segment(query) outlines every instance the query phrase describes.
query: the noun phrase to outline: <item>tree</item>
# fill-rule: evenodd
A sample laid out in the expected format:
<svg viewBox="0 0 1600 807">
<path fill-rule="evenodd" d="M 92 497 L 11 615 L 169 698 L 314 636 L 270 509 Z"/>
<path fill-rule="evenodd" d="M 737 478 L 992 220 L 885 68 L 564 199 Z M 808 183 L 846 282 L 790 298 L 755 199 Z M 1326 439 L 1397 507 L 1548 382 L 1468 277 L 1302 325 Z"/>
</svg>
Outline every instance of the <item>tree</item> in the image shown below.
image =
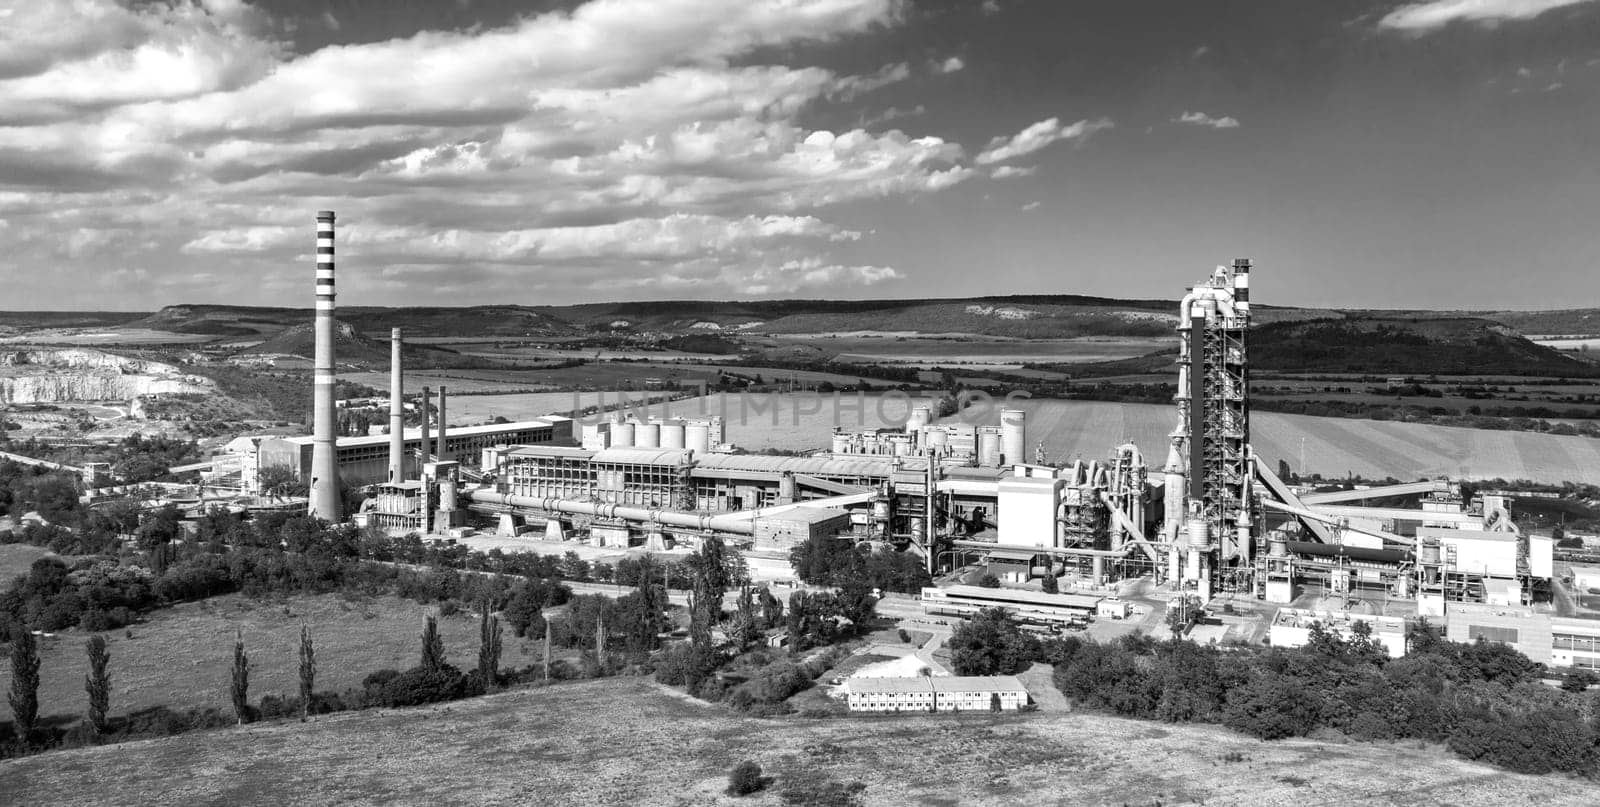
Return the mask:
<svg viewBox="0 0 1600 807">
<path fill-rule="evenodd" d="M 249 660 L 246 653 L 241 630 L 236 635 L 232 672 L 231 691 L 232 702 L 239 726 L 247 723 L 249 719 L 248 689 L 249 685 Z"/>
<path fill-rule="evenodd" d="M 109 677 L 107 669 L 109 660 L 109 654 L 104 636 L 95 635 L 86 640 L 86 651 L 89 659 L 90 669 L 85 678 L 85 687 L 89 702 L 87 718 L 91 728 L 97 735 L 106 733 L 108 728 L 107 715 L 109 704 Z"/>
<path fill-rule="evenodd" d="M 1001 699 L 999 693 L 997 692 L 991 694 L 990 705 L 991 712 L 1001 712 L 1003 708 Z"/>
<path fill-rule="evenodd" d="M 8 700 L 19 736 L 25 744 L 37 724 L 38 712 L 38 697 L 40 660 L 34 635 L 22 623 L 13 623 L 11 630 L 11 660 L 12 680 Z"/>
<path fill-rule="evenodd" d="M 977 582 L 978 586 L 986 588 L 1000 588 L 1000 580 L 994 575 L 990 573 L 986 573 L 981 576 Z"/>
<path fill-rule="evenodd" d="M 302 722 L 307 718 L 311 702 L 313 698 L 316 669 L 314 644 L 309 634 L 308 627 L 302 625 L 299 655 L 299 678 L 301 717 Z"/>
<path fill-rule="evenodd" d="M 761 767 L 757 762 L 746 760 L 739 763 L 729 772 L 729 783 L 726 791 L 728 795 L 737 797 L 760 791 L 766 786 Z"/>
<path fill-rule="evenodd" d="M 436 618 L 430 614 L 426 619 L 422 640 L 421 661 L 420 666 L 425 670 L 432 672 L 442 669 L 446 663 L 445 651 L 438 630 Z"/>
<path fill-rule="evenodd" d="M 478 664 L 478 671 L 485 687 L 494 687 L 499 681 L 498 669 L 502 648 L 502 630 L 498 617 L 490 613 L 490 605 L 486 600 L 480 607 L 482 613 L 480 623 L 480 644 Z"/>
<path fill-rule="evenodd" d="M 1174 638 L 1179 637 L 1198 621 L 1201 614 L 1199 598 L 1192 595 L 1182 595 L 1170 604 L 1166 615 L 1166 623 Z"/>
<path fill-rule="evenodd" d="M 1011 675 L 1024 669 L 1040 653 L 1037 640 L 1023 632 L 1013 617 L 1002 608 L 986 608 L 956 628 L 947 644 L 951 651 L 952 663 L 957 675 L 970 676 Z"/>
<path fill-rule="evenodd" d="M 1041 588 L 1044 593 L 1053 594 L 1059 593 L 1059 584 L 1057 579 L 1053 573 L 1047 572 L 1041 582 Z"/>
</svg>

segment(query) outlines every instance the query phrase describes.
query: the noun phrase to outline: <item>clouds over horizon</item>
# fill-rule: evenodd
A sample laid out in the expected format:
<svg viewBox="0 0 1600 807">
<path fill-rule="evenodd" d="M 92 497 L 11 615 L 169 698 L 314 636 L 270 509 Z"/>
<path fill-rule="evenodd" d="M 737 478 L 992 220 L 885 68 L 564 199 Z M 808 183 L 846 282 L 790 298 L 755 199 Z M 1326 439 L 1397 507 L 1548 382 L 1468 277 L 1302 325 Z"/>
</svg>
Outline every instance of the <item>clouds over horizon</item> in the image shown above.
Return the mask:
<svg viewBox="0 0 1600 807">
<path fill-rule="evenodd" d="M 1172 120 L 1178 123 L 1220 129 L 1238 128 L 1240 124 L 1238 120 L 1230 116 L 1214 116 L 1201 112 L 1185 111 Z"/>
<path fill-rule="evenodd" d="M 56 263 L 83 282 L 114 271 L 162 270 L 171 286 L 207 289 L 213 298 L 295 296 L 309 251 L 312 210 L 330 206 L 340 214 L 340 259 L 364 273 L 340 285 L 353 299 L 399 301 L 379 280 L 469 271 L 489 297 L 535 286 L 592 298 L 611 288 L 704 289 L 720 294 L 760 294 L 887 282 L 906 276 L 896 268 L 839 261 L 834 251 L 865 236 L 829 216 L 846 202 L 943 192 L 977 175 L 976 167 L 1030 153 L 1058 140 L 1080 140 L 1110 121 L 1041 122 L 971 158 L 959 143 L 891 128 L 818 129 L 801 123 L 808 109 L 861 99 L 914 77 L 905 62 L 856 76 L 819 66 L 749 62 L 767 49 L 840 41 L 904 22 L 904 0 L 594 0 L 573 10 L 526 17 L 497 28 L 435 31 L 373 43 L 334 45 L 298 55 L 271 35 L 273 21 L 241 0 L 208 0 L 127 8 L 109 0 L 74 0 L 0 11 L 0 126 L 0 215 L 22 226 L 0 228 L 0 244 L 16 261 Z M 960 71 L 963 61 L 954 55 L 936 63 L 933 74 Z M 164 301 L 162 284 L 149 285 L 146 305 Z"/>
<path fill-rule="evenodd" d="M 1401 6 L 1383 17 L 1379 22 L 1379 27 L 1421 35 L 1457 22 L 1468 22 L 1485 25 L 1491 25 L 1510 20 L 1527 20 L 1556 9 L 1590 3 L 1596 0 L 1427 0 Z"/>
</svg>

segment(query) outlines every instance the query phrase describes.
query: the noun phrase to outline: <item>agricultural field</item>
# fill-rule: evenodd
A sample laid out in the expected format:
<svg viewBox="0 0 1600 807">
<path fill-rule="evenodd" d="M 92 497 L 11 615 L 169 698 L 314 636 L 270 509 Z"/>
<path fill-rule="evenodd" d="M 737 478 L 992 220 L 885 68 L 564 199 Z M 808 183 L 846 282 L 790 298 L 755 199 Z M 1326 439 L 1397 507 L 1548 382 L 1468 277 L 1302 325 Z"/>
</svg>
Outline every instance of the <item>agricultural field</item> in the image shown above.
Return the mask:
<svg viewBox="0 0 1600 807">
<path fill-rule="evenodd" d="M 1569 778 L 1505 773 L 1416 744 L 1351 744 L 1298 740 L 1265 743 L 1215 727 L 1166 725 L 1077 713 L 753 719 L 741 717 L 637 677 L 521 689 L 469 701 L 403 710 L 373 710 L 232 728 L 0 762 L 0 788 L 19 804 L 224 804 L 727 805 L 958 805 L 1000 803 L 1019 805 L 1461 805 L 1540 804 L 1561 807 L 1593 804 L 1593 789 Z M 765 791 L 736 799 L 723 793 L 730 767 L 745 758 L 758 762 L 771 780 Z M 853 803 L 842 794 L 855 781 L 864 785 Z"/>
<path fill-rule="evenodd" d="M 161 705 L 176 709 L 207 706 L 230 710 L 229 686 L 235 630 L 242 630 L 251 662 L 251 697 L 297 695 L 299 631 L 302 625 L 310 626 L 317 651 L 319 691 L 359 688 L 365 675 L 383 668 L 404 669 L 417 665 L 424 617 L 436 609 L 395 597 L 348 597 L 332 594 L 255 599 L 233 594 L 155 611 L 146 622 L 105 634 L 109 644 L 112 716 Z M 78 717 L 86 707 L 84 632 L 73 630 L 40 640 L 41 669 L 40 712 L 42 719 Z M 476 666 L 479 622 L 465 612 L 438 620 L 450 662 L 465 670 Z M 537 642 L 517 639 L 507 629 L 501 666 L 506 669 L 528 666 L 543 658 Z M 10 687 L 10 665 L 0 665 L 0 690 Z"/>
<path fill-rule="evenodd" d="M 1021 369 L 1023 363 L 1074 363 L 1112 361 L 1136 357 L 1159 349 L 1170 343 L 1171 339 L 1139 338 L 1084 337 L 1072 339 L 1004 340 L 975 338 L 957 339 L 925 339 L 894 337 L 803 340 L 804 342 L 833 353 L 840 362 L 909 364 L 921 367 L 954 367 L 977 366 L 998 370 Z"/>
<path fill-rule="evenodd" d="M 1600 484 L 1600 440 L 1581 437 L 1258 412 L 1251 415 L 1253 447 L 1270 463 L 1286 460 L 1297 473 L 1339 477 L 1353 474 L 1361 477 L 1411 479 L 1441 475 Z M 728 440 L 747 449 L 825 449 L 835 425 L 851 429 L 902 426 L 908 407 L 905 399 L 865 396 L 863 406 L 855 407 L 856 395 L 798 396 L 720 394 L 673 404 L 724 416 Z M 1165 462 L 1169 435 L 1176 424 L 1176 410 L 1170 406 L 1042 399 L 1022 401 L 1020 408 L 1028 412 L 1028 450 L 1043 439 L 1048 460 L 1101 459 L 1115 446 L 1132 441 L 1155 471 Z M 999 404 L 986 413 L 974 413 L 974 423 L 997 425 Z"/>
</svg>

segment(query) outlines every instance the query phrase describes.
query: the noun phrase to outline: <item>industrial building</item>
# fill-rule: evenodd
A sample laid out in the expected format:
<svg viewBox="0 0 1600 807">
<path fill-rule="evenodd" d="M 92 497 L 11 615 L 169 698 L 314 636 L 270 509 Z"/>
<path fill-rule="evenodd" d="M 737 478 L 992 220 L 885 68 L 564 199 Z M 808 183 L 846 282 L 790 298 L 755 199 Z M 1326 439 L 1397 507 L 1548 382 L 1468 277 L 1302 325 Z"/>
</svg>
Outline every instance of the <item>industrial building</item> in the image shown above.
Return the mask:
<svg viewBox="0 0 1600 807">
<path fill-rule="evenodd" d="M 557 416 L 494 426 L 448 428 L 442 388 L 434 421 L 424 389 L 420 429 L 406 430 L 399 329 L 393 333 L 390 435 L 334 439 L 332 414 L 333 213 L 317 214 L 315 426 L 311 437 L 243 437 L 215 459 L 214 469 L 258 486 L 262 467 L 287 466 L 311 485 L 310 512 L 336 518 L 338 480 L 375 486 L 358 516 L 389 530 L 439 532 L 469 525 L 560 540 L 576 537 L 611 546 L 691 546 L 711 535 L 755 556 L 778 558 L 799 542 L 826 535 L 912 553 L 936 574 L 982 558 L 1016 584 L 1047 574 L 1065 576 L 1067 585 L 1093 589 L 1137 578 L 1204 601 L 1226 592 L 1288 605 L 1305 591 L 1385 599 L 1422 616 L 1444 618 L 1454 635 L 1508 638 L 1506 620 L 1520 620 L 1513 641 L 1545 658 L 1592 664 L 1593 636 L 1585 626 L 1525 609 L 1550 588 L 1553 542 L 1518 531 L 1508 497 L 1490 493 L 1470 501 L 1447 479 L 1356 490 L 1312 492 L 1289 486 L 1258 458 L 1250 445 L 1250 261 L 1238 258 L 1192 287 L 1177 306 L 1174 418 L 1165 464 L 1154 474 L 1134 444 L 1110 446 L 1101 459 L 1051 464 L 1040 453 L 1028 458 L 1027 416 L 1021 408 L 1003 408 L 995 424 L 937 417 L 932 405 L 912 405 L 903 429 L 837 430 L 811 457 L 745 455 L 727 442 L 722 418 L 621 418 L 581 426 Z M 1037 625 L 1081 622 L 1103 609 L 1105 597 L 952 586 L 924 590 L 926 611 L 959 615 L 998 605 Z M 1281 611 L 1272 626 L 1287 643 L 1316 620 L 1349 627 L 1339 614 Z M 1127 613 L 1127 604 L 1113 600 L 1109 610 Z"/>
<path fill-rule="evenodd" d="M 990 711 L 997 696 L 1002 711 L 1016 711 L 1029 702 L 1027 691 L 1016 676 L 918 676 L 899 678 L 852 678 L 846 685 L 848 709 L 860 712 L 935 712 Z"/>
<path fill-rule="evenodd" d="M 1086 623 L 1093 617 L 1104 598 L 1092 595 L 1074 594 L 1053 594 L 1017 589 L 993 588 L 965 585 L 952 585 L 944 587 L 927 587 L 922 590 L 920 598 L 924 612 L 930 615 L 970 616 L 986 608 L 1003 608 L 1022 624 L 1051 625 L 1073 625 Z"/>
<path fill-rule="evenodd" d="M 572 420 L 561 416 L 545 416 L 537 419 L 512 423 L 450 428 L 444 436 L 445 444 L 441 454 L 437 438 L 429 439 L 429 462 L 435 459 L 459 462 L 476 466 L 486 448 L 509 445 L 570 445 L 572 441 Z M 314 442 L 312 437 L 249 436 L 237 438 L 212 457 L 213 474 L 238 474 L 240 489 L 247 493 L 258 494 L 261 471 L 272 466 L 287 469 L 304 481 L 310 479 Z M 334 456 L 340 480 L 348 484 L 369 485 L 389 480 L 395 441 L 388 435 L 336 438 Z M 401 436 L 400 444 L 406 476 L 414 478 L 420 473 L 425 432 L 421 429 L 406 429 Z"/>
<path fill-rule="evenodd" d="M 1391 658 L 1398 658 L 1406 654 L 1406 620 L 1399 617 L 1353 614 L 1346 612 L 1316 611 L 1307 609 L 1281 608 L 1275 615 L 1269 630 L 1270 644 L 1275 647 L 1302 647 L 1309 642 L 1312 625 L 1318 624 L 1347 640 L 1355 636 L 1355 623 L 1365 623 L 1371 630 L 1371 637 L 1381 643 Z"/>
</svg>

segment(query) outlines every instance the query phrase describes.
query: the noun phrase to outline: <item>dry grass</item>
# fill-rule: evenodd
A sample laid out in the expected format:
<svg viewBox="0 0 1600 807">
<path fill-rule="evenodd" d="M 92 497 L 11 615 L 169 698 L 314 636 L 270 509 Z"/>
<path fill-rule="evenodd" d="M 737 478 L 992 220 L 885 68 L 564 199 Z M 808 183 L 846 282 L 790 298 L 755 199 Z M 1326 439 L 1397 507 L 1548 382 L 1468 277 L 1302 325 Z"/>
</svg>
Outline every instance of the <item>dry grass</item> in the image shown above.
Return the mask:
<svg viewBox="0 0 1600 807">
<path fill-rule="evenodd" d="M 1299 472 L 1341 478 L 1350 473 L 1369 478 L 1394 477 L 1407 480 L 1444 475 L 1472 478 L 1527 479 L 1552 483 L 1567 481 L 1600 484 L 1600 439 L 1264 412 L 1251 414 L 1252 446 L 1271 463 L 1283 458 Z M 903 400 L 886 400 L 880 415 L 875 398 L 868 396 L 864 407 L 856 410 L 854 394 L 843 397 L 844 407 L 826 395 L 822 400 L 753 394 L 748 396 L 718 395 L 673 404 L 676 409 L 724 414 L 728 440 L 751 450 L 826 448 L 834 425 L 855 429 L 900 425 L 908 408 Z M 1028 413 L 1027 444 L 1030 460 L 1036 441 L 1043 440 L 1050 461 L 1103 459 L 1114 446 L 1130 441 L 1138 445 L 1147 462 L 1157 469 L 1167 455 L 1168 435 L 1176 423 L 1176 410 L 1171 406 L 1039 399 L 1020 403 Z M 983 425 L 997 425 L 1000 402 L 985 417 L 973 420 Z"/>
<path fill-rule="evenodd" d="M 323 716 L 306 725 L 286 721 L 92 749 L 59 752 L 0 763 L 0 792 L 15 804 L 167 804 L 780 805 L 786 787 L 863 781 L 865 805 L 1303 805 L 1593 805 L 1594 788 L 1570 779 L 1507 774 L 1413 745 L 1344 745 L 1300 740 L 1266 744 L 1214 728 L 1167 726 L 1082 714 L 988 715 L 807 719 L 745 719 L 683 697 L 643 679 L 610 679 L 523 690 L 442 706 Z M 736 800 L 722 793 L 728 770 L 741 759 L 755 759 L 775 782 L 764 792 Z"/>
<path fill-rule="evenodd" d="M 160 610 L 146 623 L 131 626 L 131 640 L 123 630 L 109 632 L 112 716 L 162 704 L 176 709 L 211 706 L 230 710 L 229 685 L 235 629 L 242 630 L 252 665 L 250 694 L 254 701 L 269 693 L 287 697 L 298 693 L 299 627 L 309 625 L 317 651 L 318 691 L 359 687 L 366 674 L 382 668 L 405 669 L 418 664 L 423 617 L 436 609 L 394 597 L 348 599 L 340 595 L 299 596 L 254 600 L 237 594 Z M 41 716 L 75 719 L 86 707 L 83 677 L 87 669 L 84 645 L 87 634 L 76 630 L 41 640 Z M 464 670 L 477 666 L 478 620 L 465 612 L 438 620 L 449 660 Z M 506 628 L 501 669 L 529 666 L 543 658 L 539 643 L 515 638 Z M 10 687 L 10 667 L 0 665 L 0 690 Z"/>
</svg>

